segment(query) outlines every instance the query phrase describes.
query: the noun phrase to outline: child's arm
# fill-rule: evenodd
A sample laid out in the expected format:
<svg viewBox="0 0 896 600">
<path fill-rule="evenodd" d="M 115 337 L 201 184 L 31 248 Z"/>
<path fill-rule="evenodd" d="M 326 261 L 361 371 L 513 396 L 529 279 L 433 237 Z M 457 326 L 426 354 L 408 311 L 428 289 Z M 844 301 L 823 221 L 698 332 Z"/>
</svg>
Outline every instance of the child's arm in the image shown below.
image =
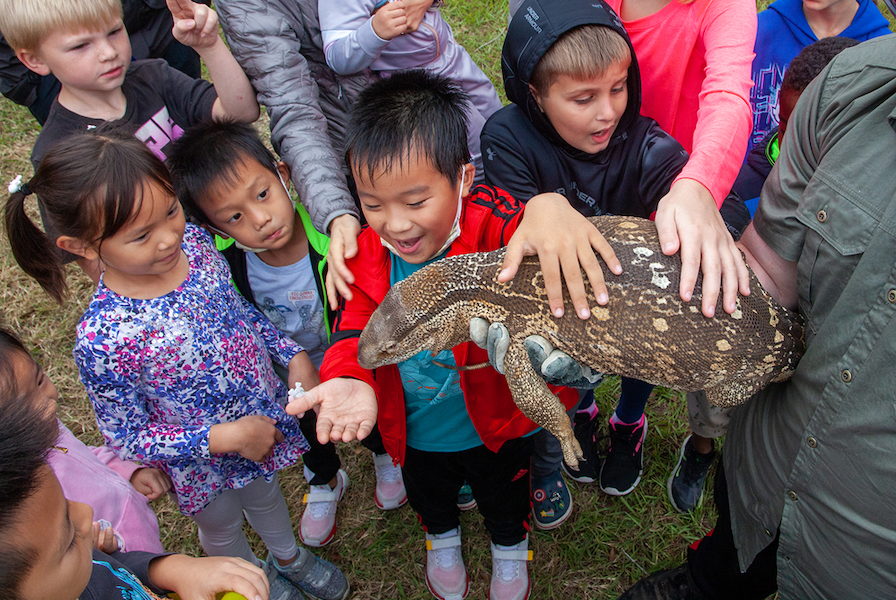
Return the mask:
<svg viewBox="0 0 896 600">
<path fill-rule="evenodd" d="M 90 451 L 106 466 L 131 483 L 134 488 L 150 500 L 155 500 L 171 488 L 171 480 L 163 471 L 150 467 L 145 467 L 139 463 L 131 461 L 123 461 L 111 450 L 105 446 L 97 447 L 90 446 Z"/>
<path fill-rule="evenodd" d="M 750 104 L 751 72 L 757 20 L 754 4 L 743 0 L 709 3 L 706 16 L 701 22 L 701 41 L 705 47 L 706 73 L 701 87 L 698 116 L 689 160 L 658 207 L 656 221 L 663 252 L 669 255 L 681 250 L 682 268 L 680 295 L 685 302 L 690 299 L 699 271 L 703 272 L 703 314 L 710 318 L 714 313 L 718 290 L 722 287 L 724 311 L 731 313 L 735 309 L 737 292 L 749 294 L 749 280 L 743 260 L 717 211 L 731 188 L 743 161 L 752 125 Z"/>
<path fill-rule="evenodd" d="M 269 583 L 266 575 L 261 569 L 239 558 L 225 557 L 211 557 L 195 558 L 180 554 L 173 554 L 153 559 L 148 566 L 148 581 L 155 587 L 177 593 L 181 600 L 207 600 L 213 598 L 220 592 L 233 591 L 251 600 L 268 599 L 270 591 Z"/>
<path fill-rule="evenodd" d="M 484 126 L 480 138 L 483 155 L 487 155 L 490 159 L 483 161 L 485 180 L 487 184 L 504 190 L 517 200 L 524 203 L 539 193 L 537 177 L 538 165 L 534 165 L 527 161 L 523 150 L 521 137 L 525 136 L 525 132 L 518 134 L 520 128 L 514 125 L 526 125 L 515 121 L 510 111 L 501 110 L 491 117 Z"/>
<path fill-rule="evenodd" d="M 380 55 L 389 42 L 400 35 L 416 31 L 432 4 L 433 0 L 398 0 L 386 3 L 374 11 L 376 1 L 366 0 L 353 0 L 335 3 L 327 0 L 319 0 L 319 16 L 326 61 L 330 68 L 341 75 L 356 73 L 369 67 Z"/>
<path fill-rule="evenodd" d="M 391 39 L 403 33 L 407 26 L 407 18 L 402 0 L 385 4 L 375 14 L 371 14 L 376 2 L 368 0 L 353 0 L 346 2 L 334 2 L 327 0 L 318 0 L 321 33 L 326 61 L 329 67 L 339 74 L 344 75 L 359 72 L 369 67 L 380 55 Z"/>
<path fill-rule="evenodd" d="M 86 333 L 86 326 L 80 333 L 74 351 L 81 379 L 93 405 L 98 425 L 107 445 L 121 457 L 144 461 L 167 462 L 198 458 L 207 459 L 213 454 L 237 452 L 249 460 L 263 461 L 275 444 L 283 441 L 283 435 L 276 427 L 274 419 L 263 415 L 249 415 L 232 422 L 209 425 L 183 426 L 159 421 L 149 412 L 141 390 L 142 368 L 138 343 L 134 338 L 141 336 L 139 332 L 113 332 L 108 338 L 97 331 Z M 91 317 L 102 320 L 104 315 L 98 314 Z"/>
<path fill-rule="evenodd" d="M 558 318 L 563 315 L 563 298 L 561 282 L 561 270 L 577 314 L 583 320 L 590 316 L 589 304 L 581 274 L 583 268 L 591 284 L 598 304 L 605 305 L 608 301 L 607 291 L 600 265 L 594 252 L 596 250 L 613 273 L 620 275 L 622 268 L 611 246 L 594 226 L 571 206 L 565 197 L 555 193 L 547 193 L 533 197 L 526 206 L 522 221 L 508 243 L 505 259 L 498 280 L 504 282 L 512 279 L 524 255 L 538 255 L 544 277 L 546 290 L 552 313 Z"/>
<path fill-rule="evenodd" d="M 254 91 L 247 77 L 218 34 L 218 21 L 216 12 L 205 5 L 195 3 L 190 0 L 166 0 L 174 19 L 173 36 L 180 42 L 194 49 L 205 62 L 217 93 L 218 97 L 213 106 L 212 117 L 218 119 L 228 118 L 242 122 L 253 122 L 259 117 L 259 108 Z"/>
</svg>

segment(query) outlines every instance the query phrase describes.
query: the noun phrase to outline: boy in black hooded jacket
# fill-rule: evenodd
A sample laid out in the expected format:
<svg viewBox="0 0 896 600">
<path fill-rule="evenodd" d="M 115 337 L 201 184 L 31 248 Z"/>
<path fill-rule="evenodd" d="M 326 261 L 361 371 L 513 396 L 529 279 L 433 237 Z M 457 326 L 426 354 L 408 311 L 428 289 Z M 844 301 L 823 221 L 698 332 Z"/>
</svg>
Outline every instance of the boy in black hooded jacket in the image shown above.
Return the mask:
<svg viewBox="0 0 896 600">
<path fill-rule="evenodd" d="M 639 67 L 630 40 L 616 14 L 600 0 L 526 0 L 512 20 L 501 55 L 506 94 L 512 103 L 493 115 L 483 129 L 481 144 L 487 184 L 502 188 L 521 201 L 548 190 L 559 192 L 583 215 L 618 214 L 651 218 L 689 157 L 681 145 L 652 119 L 639 115 L 641 94 Z M 607 494 L 622 495 L 631 492 L 640 481 L 646 428 L 644 409 L 653 385 L 623 377 L 620 402 L 610 421 L 610 448 L 599 476 L 601 489 Z M 532 467 L 533 510 L 536 524 L 546 530 L 560 525 L 571 512 L 571 499 L 559 472 L 560 461 L 559 444 L 546 432 L 539 432 Z M 575 418 L 575 432 L 587 456 L 576 471 L 565 465 L 567 473 L 576 481 L 593 482 L 597 474 L 597 456 L 594 446 L 596 409 L 590 392 Z M 743 205 L 735 196 L 725 202 Z"/>
</svg>

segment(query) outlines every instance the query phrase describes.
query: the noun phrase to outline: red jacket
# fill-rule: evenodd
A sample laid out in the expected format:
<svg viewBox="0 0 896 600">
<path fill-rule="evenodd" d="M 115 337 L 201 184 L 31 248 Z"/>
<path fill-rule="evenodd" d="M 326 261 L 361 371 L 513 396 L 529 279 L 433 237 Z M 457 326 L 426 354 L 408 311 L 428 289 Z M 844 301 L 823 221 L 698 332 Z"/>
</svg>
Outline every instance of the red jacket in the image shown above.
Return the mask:
<svg viewBox="0 0 896 600">
<path fill-rule="evenodd" d="M 331 347 L 327 350 L 320 370 L 322 381 L 340 377 L 354 378 L 370 384 L 375 391 L 378 403 L 378 424 L 387 452 L 400 464 L 404 463 L 406 436 L 406 411 L 403 388 L 397 365 L 391 365 L 371 371 L 361 368 L 357 361 L 357 344 L 361 331 L 390 288 L 391 256 L 372 229 L 365 227 L 358 238 L 359 249 L 355 258 L 346 262 L 355 277 L 352 302 L 343 301 L 335 321 Z M 521 437 L 538 427 L 520 412 L 514 403 L 504 377 L 489 367 L 482 369 L 460 372 L 460 383 L 469 416 L 479 436 L 490 450 L 497 451 L 505 441 Z M 451 246 L 448 256 L 498 249 L 506 245 L 522 218 L 523 206 L 500 189 L 477 185 L 465 199 L 461 220 L 461 235 Z M 453 353 L 458 366 L 488 362 L 487 352 L 470 342 L 454 347 Z M 578 394 L 572 389 L 558 388 L 561 401 L 569 408 L 578 400 Z"/>
</svg>

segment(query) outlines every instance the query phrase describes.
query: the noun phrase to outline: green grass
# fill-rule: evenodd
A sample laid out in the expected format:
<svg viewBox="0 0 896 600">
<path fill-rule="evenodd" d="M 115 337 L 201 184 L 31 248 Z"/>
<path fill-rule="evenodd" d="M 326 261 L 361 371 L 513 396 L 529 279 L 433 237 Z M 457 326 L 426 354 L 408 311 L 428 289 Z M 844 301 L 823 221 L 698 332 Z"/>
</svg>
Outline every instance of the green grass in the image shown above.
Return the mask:
<svg viewBox="0 0 896 600">
<path fill-rule="evenodd" d="M 687 428 L 686 408 L 681 394 L 659 389 L 648 406 L 650 430 L 646 445 L 646 468 L 642 484 L 630 495 L 619 499 L 601 494 L 596 485 L 571 484 L 575 508 L 571 520 L 554 532 L 533 531 L 530 547 L 536 554 L 529 571 L 533 581 L 533 598 L 596 599 L 617 597 L 631 582 L 650 572 L 682 563 L 687 545 L 713 527 L 716 511 L 710 499 L 692 515 L 679 515 L 672 510 L 666 497 L 665 482 Z M 425 555 L 422 531 L 410 506 L 383 513 L 373 503 L 374 478 L 371 455 L 357 443 L 341 445 L 339 451 L 352 483 L 340 505 L 337 536 L 329 546 L 317 552 L 342 568 L 352 582 L 355 599 L 431 599 L 424 582 Z M 69 268 L 70 297 L 64 306 L 58 306 L 18 269 L 5 241 L 0 245 L 1 321 L 23 338 L 61 392 L 59 416 L 84 442 L 98 444 L 101 440 L 71 355 L 75 325 L 93 292 L 88 280 L 76 268 Z M 446 3 L 443 10 L 457 37 L 496 85 L 503 98 L 500 71 L 500 51 L 507 20 L 507 0 Z M 32 175 L 28 156 L 39 128 L 26 110 L 3 99 L 0 103 L 0 181 L 7 182 L 20 173 L 26 180 Z M 491 570 L 489 540 L 476 510 L 462 516 L 465 561 L 473 580 L 471 598 L 485 598 Z M 193 524 L 166 498 L 156 502 L 163 542 L 169 550 L 199 555 L 201 551 Z M 300 465 L 281 471 L 281 486 L 297 526 L 305 487 Z M 618 399 L 618 380 L 613 377 L 599 387 L 596 395 L 604 423 Z M 249 536 L 259 553 L 264 551 L 252 532 Z M 259 121 L 258 130 L 267 133 L 267 122 Z"/>
</svg>

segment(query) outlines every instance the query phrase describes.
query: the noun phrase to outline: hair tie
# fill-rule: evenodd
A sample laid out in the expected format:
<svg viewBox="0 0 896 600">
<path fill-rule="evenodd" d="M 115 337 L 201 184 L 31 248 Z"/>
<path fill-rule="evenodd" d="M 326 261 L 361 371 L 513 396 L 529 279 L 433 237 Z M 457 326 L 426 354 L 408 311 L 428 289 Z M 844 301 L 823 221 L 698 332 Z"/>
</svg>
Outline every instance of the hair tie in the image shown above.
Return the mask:
<svg viewBox="0 0 896 600">
<path fill-rule="evenodd" d="M 30 189 L 27 186 L 27 184 L 23 183 L 21 175 L 17 175 L 13 180 L 9 182 L 8 187 L 8 192 L 11 194 L 18 192 L 22 192 L 26 196 L 30 195 L 31 193 Z"/>
</svg>

